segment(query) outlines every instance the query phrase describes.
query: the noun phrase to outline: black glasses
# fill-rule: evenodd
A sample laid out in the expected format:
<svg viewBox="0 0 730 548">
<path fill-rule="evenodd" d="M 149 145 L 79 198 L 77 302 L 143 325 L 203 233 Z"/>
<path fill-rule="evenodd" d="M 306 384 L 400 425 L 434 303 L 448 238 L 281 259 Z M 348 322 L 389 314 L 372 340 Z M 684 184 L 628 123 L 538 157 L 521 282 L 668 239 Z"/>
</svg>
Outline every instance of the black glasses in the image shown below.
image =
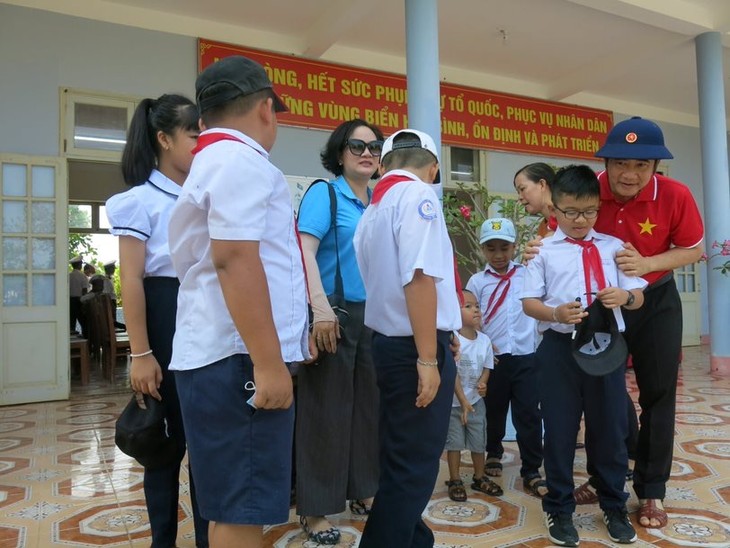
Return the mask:
<svg viewBox="0 0 730 548">
<path fill-rule="evenodd" d="M 583 216 L 586 220 L 591 220 L 596 218 L 598 214 L 599 210 L 594 208 L 581 211 L 579 210 L 571 210 L 573 209 L 566 210 L 560 209 L 557 205 L 553 205 L 554 208 L 564 214 L 565 217 L 569 220 L 577 220 L 579 216 Z"/>
<path fill-rule="evenodd" d="M 367 148 L 370 152 L 372 156 L 377 157 L 381 155 L 383 145 L 383 141 L 378 140 L 374 140 L 366 143 L 364 140 L 351 138 L 346 141 L 346 146 L 353 155 L 358 156 L 362 156 Z"/>
</svg>

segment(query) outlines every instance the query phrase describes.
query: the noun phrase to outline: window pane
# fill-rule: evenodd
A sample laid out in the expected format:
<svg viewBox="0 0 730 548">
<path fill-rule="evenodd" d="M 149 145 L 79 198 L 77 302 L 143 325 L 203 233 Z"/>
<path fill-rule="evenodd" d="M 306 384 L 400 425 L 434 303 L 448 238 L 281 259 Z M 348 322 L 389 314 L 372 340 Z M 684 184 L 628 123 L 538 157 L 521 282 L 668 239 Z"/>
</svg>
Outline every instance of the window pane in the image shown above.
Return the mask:
<svg viewBox="0 0 730 548">
<path fill-rule="evenodd" d="M 53 234 L 55 231 L 55 204 L 51 202 L 32 202 L 31 207 L 31 224 L 33 233 L 48 234 Z"/>
<path fill-rule="evenodd" d="M 3 164 L 3 194 L 6 196 L 14 196 L 19 197 L 27 195 L 26 182 L 26 165 L 10 164 Z"/>
<path fill-rule="evenodd" d="M 74 135 L 74 147 L 101 150 L 122 151 L 126 140 L 127 120 L 127 108 L 75 103 L 74 108 L 75 120 Z"/>
<path fill-rule="evenodd" d="M 99 228 L 104 229 L 109 229 L 110 227 L 107 216 L 106 212 L 105 205 L 99 205 Z"/>
<path fill-rule="evenodd" d="M 451 171 L 450 176 L 451 180 L 469 182 L 474 182 L 478 181 L 480 177 L 478 159 L 478 151 L 462 148 L 450 147 Z"/>
<path fill-rule="evenodd" d="M 4 274 L 3 277 L 3 306 L 27 306 L 27 279 L 25 275 Z"/>
<path fill-rule="evenodd" d="M 40 198 L 53 198 L 55 195 L 54 180 L 55 182 L 55 168 L 48 166 L 34 166 L 31 168 L 32 190 L 32 196 Z"/>
<path fill-rule="evenodd" d="M 37 270 L 53 270 L 55 266 L 55 239 L 51 238 L 33 238 L 31 242 L 32 264 L 32 269 Z"/>
<path fill-rule="evenodd" d="M 27 245 L 27 238 L 7 237 L 3 237 L 3 270 L 28 270 Z"/>
<path fill-rule="evenodd" d="M 28 231 L 27 212 L 27 206 L 25 201 L 5 201 L 3 204 L 3 232 L 8 233 L 23 233 Z"/>
<path fill-rule="evenodd" d="M 33 306 L 50 306 L 55 305 L 55 274 L 37 274 L 32 276 L 32 298 Z"/>
<path fill-rule="evenodd" d="M 92 228 L 92 205 L 86 205 L 70 204 L 68 208 L 69 220 L 69 229 L 78 228 Z"/>
</svg>

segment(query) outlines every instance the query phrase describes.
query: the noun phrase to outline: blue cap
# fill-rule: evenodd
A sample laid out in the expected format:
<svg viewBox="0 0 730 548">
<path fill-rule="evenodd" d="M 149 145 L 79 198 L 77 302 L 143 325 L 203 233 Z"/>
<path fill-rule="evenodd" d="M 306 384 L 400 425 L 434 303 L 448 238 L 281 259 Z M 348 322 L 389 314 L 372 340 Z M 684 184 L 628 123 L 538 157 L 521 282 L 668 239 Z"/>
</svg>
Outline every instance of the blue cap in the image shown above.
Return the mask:
<svg viewBox="0 0 730 548">
<path fill-rule="evenodd" d="M 481 227 L 480 236 L 480 244 L 481 244 L 494 239 L 506 241 L 513 244 L 516 240 L 516 233 L 514 225 L 511 220 L 504 218 L 492 218 L 484 221 Z"/>
<path fill-rule="evenodd" d="M 649 160 L 662 159 L 672 159 L 674 155 L 666 148 L 662 131 L 656 123 L 639 117 L 634 117 L 616 124 L 610 131 L 603 146 L 595 153 L 595 157 L 614 159 L 645 159 Z"/>
</svg>

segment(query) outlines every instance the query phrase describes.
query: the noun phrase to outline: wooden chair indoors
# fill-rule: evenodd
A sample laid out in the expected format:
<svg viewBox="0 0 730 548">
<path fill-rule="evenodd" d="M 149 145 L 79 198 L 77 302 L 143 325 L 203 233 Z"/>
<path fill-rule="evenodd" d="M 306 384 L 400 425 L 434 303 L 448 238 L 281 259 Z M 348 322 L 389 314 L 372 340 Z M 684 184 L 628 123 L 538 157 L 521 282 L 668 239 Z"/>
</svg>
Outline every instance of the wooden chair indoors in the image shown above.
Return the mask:
<svg viewBox="0 0 730 548">
<path fill-rule="evenodd" d="M 119 356 L 128 354 L 130 347 L 129 339 L 126 332 L 117 332 L 114 327 L 113 308 L 110 297 L 105 294 L 99 294 L 89 301 L 90 318 L 89 325 L 89 335 L 96 358 L 101 362 L 103 377 L 114 383 L 114 370 Z"/>
<path fill-rule="evenodd" d="M 81 385 L 89 385 L 90 364 L 89 340 L 77 335 L 72 335 L 70 339 L 70 355 L 71 359 L 78 358 L 80 363 L 80 375 Z"/>
</svg>

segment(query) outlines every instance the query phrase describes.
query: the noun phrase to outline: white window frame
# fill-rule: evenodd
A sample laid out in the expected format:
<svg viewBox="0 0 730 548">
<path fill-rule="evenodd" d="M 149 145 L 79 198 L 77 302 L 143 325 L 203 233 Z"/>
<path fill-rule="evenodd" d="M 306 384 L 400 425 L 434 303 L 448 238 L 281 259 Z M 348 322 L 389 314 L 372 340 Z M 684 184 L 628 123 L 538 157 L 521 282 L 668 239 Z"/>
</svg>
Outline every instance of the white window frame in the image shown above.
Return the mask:
<svg viewBox="0 0 730 548">
<path fill-rule="evenodd" d="M 475 181 L 461 181 L 451 177 L 452 170 L 451 167 L 451 145 L 442 145 L 441 164 L 441 177 L 443 185 L 445 189 L 458 189 L 458 183 L 467 189 L 481 185 L 487 188 L 487 151 L 479 149 L 470 149 L 467 147 L 453 147 L 456 148 L 463 148 L 476 151 L 479 173 L 479 178 Z"/>
<path fill-rule="evenodd" d="M 101 160 L 119 162 L 122 155 L 121 151 L 99 150 L 75 146 L 74 138 L 75 120 L 75 113 L 74 104 L 79 103 L 126 109 L 127 113 L 127 128 L 129 127 L 134 111 L 140 100 L 136 97 L 69 88 L 60 88 L 60 113 L 61 118 L 60 123 L 61 130 L 59 148 L 62 156 L 68 158 Z"/>
</svg>

